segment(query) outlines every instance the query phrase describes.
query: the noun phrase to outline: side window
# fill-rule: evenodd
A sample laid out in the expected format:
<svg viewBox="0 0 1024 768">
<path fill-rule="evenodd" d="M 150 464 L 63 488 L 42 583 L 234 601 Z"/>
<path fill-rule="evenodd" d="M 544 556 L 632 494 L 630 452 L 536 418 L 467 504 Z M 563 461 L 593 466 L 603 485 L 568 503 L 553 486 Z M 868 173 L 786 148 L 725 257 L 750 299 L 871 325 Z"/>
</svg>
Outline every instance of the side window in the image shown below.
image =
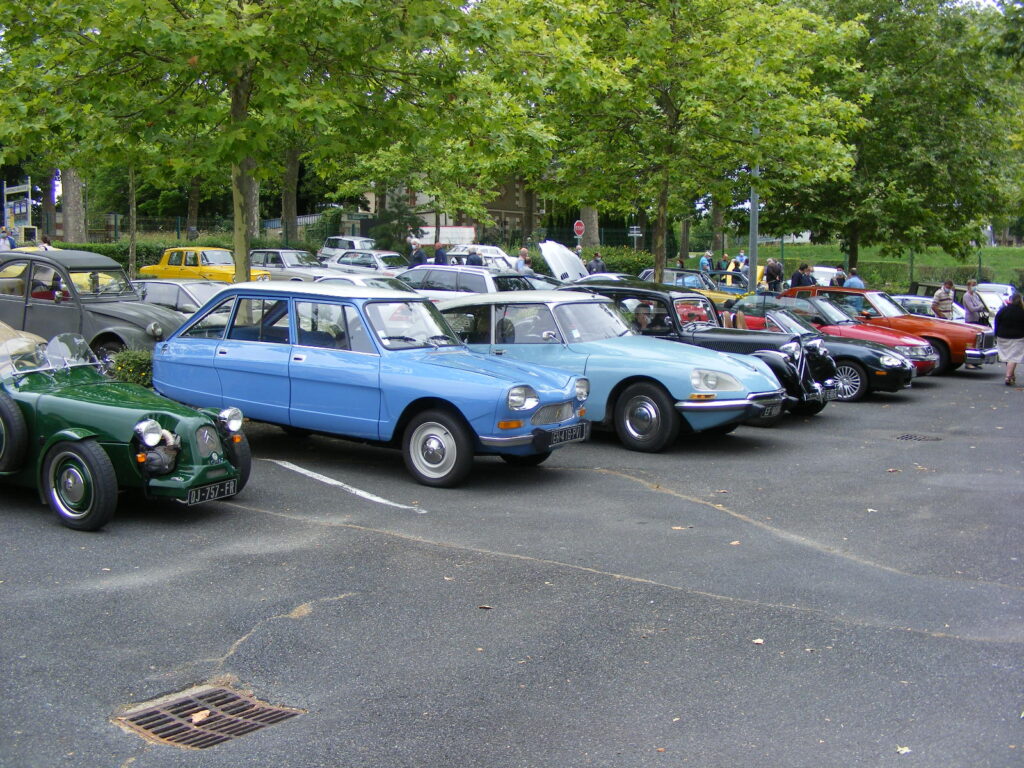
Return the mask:
<svg viewBox="0 0 1024 768">
<path fill-rule="evenodd" d="M 180 267 L 182 264 L 182 257 L 183 255 L 181 251 L 174 251 L 169 254 L 167 262 L 169 266 L 173 266 Z"/>
<path fill-rule="evenodd" d="M 145 285 L 145 301 L 148 303 L 157 304 L 172 308 L 176 308 L 178 289 L 174 284 L 163 284 L 156 282 L 151 282 Z"/>
<path fill-rule="evenodd" d="M 674 302 L 677 315 L 683 323 L 690 322 L 714 322 L 710 317 L 709 310 L 707 304 L 695 299 L 679 298 Z"/>
<path fill-rule="evenodd" d="M 436 290 L 453 291 L 457 290 L 457 272 L 452 270 L 435 269 L 428 272 L 428 276 L 424 281 L 422 287 L 426 289 Z"/>
<path fill-rule="evenodd" d="M 230 317 L 235 300 L 232 296 L 217 304 L 200 319 L 181 334 L 182 337 L 219 339 L 223 337 L 227 321 Z"/>
<path fill-rule="evenodd" d="M 496 307 L 495 316 L 495 343 L 538 344 L 551 343 L 559 340 L 556 326 L 548 307 L 544 305 L 525 304 Z"/>
<path fill-rule="evenodd" d="M 840 293 L 827 293 L 824 294 L 846 310 L 855 314 L 859 314 L 860 312 L 871 308 L 865 304 L 864 296 L 860 294 Z"/>
<path fill-rule="evenodd" d="M 296 312 L 298 325 L 297 340 L 298 345 L 334 349 L 348 350 L 349 344 L 343 305 L 334 302 L 296 302 Z"/>
<path fill-rule="evenodd" d="M 346 323 L 349 339 L 350 349 L 355 352 L 370 354 L 377 354 L 377 351 L 371 339 L 365 324 L 359 314 L 357 310 L 353 307 L 345 305 L 345 315 Z"/>
<path fill-rule="evenodd" d="M 458 277 L 458 289 L 462 291 L 467 291 L 475 293 L 482 293 L 487 291 L 486 279 L 483 275 L 474 273 L 460 273 Z"/>
<path fill-rule="evenodd" d="M 410 286 L 417 289 L 424 287 L 425 280 L 430 270 L 411 270 L 400 275 L 400 278 Z"/>
<path fill-rule="evenodd" d="M 491 323 L 492 311 L 489 305 L 480 306 L 461 308 L 444 314 L 445 318 L 456 333 L 466 344 L 491 344 Z"/>
<path fill-rule="evenodd" d="M 256 251 L 251 254 L 250 262 L 252 266 L 263 266 L 266 262 L 266 252 L 260 251 Z"/>
<path fill-rule="evenodd" d="M 30 295 L 32 299 L 53 300 L 57 291 L 64 290 L 59 273 L 51 267 L 37 262 L 32 268 L 31 290 Z"/>
<path fill-rule="evenodd" d="M 6 264 L 0 271 L 0 295 L 23 298 L 28 284 L 29 265 L 27 261 L 16 261 Z"/>
<path fill-rule="evenodd" d="M 185 267 L 197 267 L 199 262 L 198 261 L 198 255 L 195 251 L 190 251 L 185 254 Z"/>
<path fill-rule="evenodd" d="M 282 265 L 282 260 L 279 253 L 269 252 L 264 253 L 264 265 L 271 267 L 280 268 Z"/>
<path fill-rule="evenodd" d="M 289 343 L 288 312 L 288 302 L 284 299 L 277 300 L 255 299 L 240 299 L 228 334 L 229 339 L 285 344 Z"/>
</svg>

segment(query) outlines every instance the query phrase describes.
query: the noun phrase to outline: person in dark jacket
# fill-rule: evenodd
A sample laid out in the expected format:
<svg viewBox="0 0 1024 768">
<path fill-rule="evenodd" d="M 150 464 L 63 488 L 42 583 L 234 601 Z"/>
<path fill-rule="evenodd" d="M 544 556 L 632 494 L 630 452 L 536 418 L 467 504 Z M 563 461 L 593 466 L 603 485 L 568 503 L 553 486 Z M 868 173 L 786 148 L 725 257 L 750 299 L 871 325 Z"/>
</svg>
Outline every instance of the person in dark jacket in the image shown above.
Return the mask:
<svg viewBox="0 0 1024 768">
<path fill-rule="evenodd" d="M 481 256 L 475 246 L 470 246 L 466 260 L 466 265 L 479 266 L 483 266 L 483 261 Z"/>
<path fill-rule="evenodd" d="M 442 243 L 438 242 L 434 246 L 434 264 L 447 265 L 449 261 L 447 256 L 447 252 Z"/>
<path fill-rule="evenodd" d="M 425 253 L 417 240 L 413 240 L 411 244 L 413 249 L 410 258 L 410 265 L 415 266 L 427 263 L 427 258 Z"/>
<path fill-rule="evenodd" d="M 1005 385 L 1010 386 L 1015 386 L 1015 370 L 1018 363 L 1024 362 L 1024 301 L 1019 291 L 1014 291 L 1009 300 L 997 313 L 995 317 L 994 329 L 1000 360 L 1006 363 Z"/>
<path fill-rule="evenodd" d="M 810 273 L 810 266 L 806 263 L 802 263 L 793 274 L 790 281 L 790 286 L 795 287 L 815 285 L 816 283 Z"/>
</svg>

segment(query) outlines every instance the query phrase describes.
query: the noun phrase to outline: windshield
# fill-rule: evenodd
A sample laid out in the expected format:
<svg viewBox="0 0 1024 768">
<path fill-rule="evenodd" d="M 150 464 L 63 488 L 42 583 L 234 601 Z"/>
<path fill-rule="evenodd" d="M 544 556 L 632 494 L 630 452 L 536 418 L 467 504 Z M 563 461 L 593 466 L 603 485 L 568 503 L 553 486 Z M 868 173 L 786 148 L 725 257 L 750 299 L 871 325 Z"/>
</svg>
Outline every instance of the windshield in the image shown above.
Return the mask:
<svg viewBox="0 0 1024 768">
<path fill-rule="evenodd" d="M 70 271 L 70 276 L 79 294 L 85 297 L 103 294 L 119 294 L 126 293 L 135 295 L 135 291 L 123 270 L 119 268 L 107 268 L 105 269 L 91 269 Z"/>
<path fill-rule="evenodd" d="M 226 283 L 210 283 L 195 281 L 190 281 L 188 285 L 188 289 L 192 294 L 200 307 L 226 287 Z"/>
<path fill-rule="evenodd" d="M 555 316 L 564 340 L 570 343 L 597 341 L 633 334 L 628 324 L 615 307 L 610 302 L 572 302 L 558 305 L 555 309 Z"/>
<path fill-rule="evenodd" d="M 99 363 L 85 339 L 76 334 L 59 334 L 45 344 L 37 343 L 25 338 L 13 338 L 0 345 L 0 374 L 7 375 L 56 370 L 79 366 L 97 366 Z"/>
<path fill-rule="evenodd" d="M 872 295 L 872 303 L 875 309 L 879 311 L 882 316 L 887 317 L 900 317 L 909 313 L 890 297 L 886 294 L 882 293 L 876 293 Z"/>
<path fill-rule="evenodd" d="M 839 306 L 827 299 L 817 299 L 813 304 L 823 318 L 831 325 L 850 323 L 852 319 Z"/>
<path fill-rule="evenodd" d="M 405 257 L 399 254 L 396 253 L 392 254 L 384 254 L 380 256 L 380 259 L 383 264 L 389 267 L 409 267 L 409 262 Z"/>
<path fill-rule="evenodd" d="M 431 302 L 422 300 L 375 302 L 366 303 L 366 315 L 375 334 L 386 349 L 402 349 L 458 345 L 462 343 L 457 337 Z"/>
<path fill-rule="evenodd" d="M 825 321 L 823 325 L 834 325 L 851 323 L 853 319 L 836 305 L 826 299 L 818 299 L 813 301 L 804 299 L 787 297 L 778 297 L 775 301 L 777 305 L 788 310 L 795 316 L 810 318 L 818 317 Z"/>
<path fill-rule="evenodd" d="M 281 255 L 283 262 L 288 266 L 300 266 L 319 267 L 320 263 L 318 259 L 310 253 L 305 251 L 283 251 Z"/>
<path fill-rule="evenodd" d="M 809 334 L 820 335 L 819 331 L 809 322 L 803 318 L 784 310 L 767 312 L 767 317 L 769 321 L 767 325 L 769 330 L 776 330 L 801 335 L 805 335 Z"/>
<path fill-rule="evenodd" d="M 204 250 L 201 254 L 201 261 L 203 265 L 215 265 L 234 266 L 233 258 L 230 251 L 222 250 Z"/>
<path fill-rule="evenodd" d="M 399 279 L 390 277 L 370 277 L 363 280 L 366 286 L 402 291 L 407 293 L 414 292 L 411 287 Z"/>
</svg>

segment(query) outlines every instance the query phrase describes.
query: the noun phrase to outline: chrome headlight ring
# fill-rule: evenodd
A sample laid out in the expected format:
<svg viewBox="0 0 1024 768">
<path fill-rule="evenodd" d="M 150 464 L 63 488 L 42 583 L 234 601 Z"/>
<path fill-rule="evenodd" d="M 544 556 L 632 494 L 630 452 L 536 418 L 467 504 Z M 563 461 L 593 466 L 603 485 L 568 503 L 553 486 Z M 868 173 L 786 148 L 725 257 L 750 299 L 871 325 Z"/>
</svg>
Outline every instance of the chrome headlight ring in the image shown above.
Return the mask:
<svg viewBox="0 0 1024 768">
<path fill-rule="evenodd" d="M 709 392 L 722 391 L 733 391 L 743 389 L 738 380 L 731 375 L 724 372 L 707 369 L 697 369 L 691 371 L 690 379 L 692 387 L 696 390 Z"/>
<path fill-rule="evenodd" d="M 135 424 L 134 431 L 141 443 L 147 447 L 153 448 L 159 444 L 163 436 L 163 430 L 159 423 L 152 419 L 146 419 Z"/>
<path fill-rule="evenodd" d="M 576 395 L 576 399 L 582 401 L 588 399 L 590 392 L 590 384 L 589 379 L 581 377 L 576 380 L 575 389 Z"/>
<path fill-rule="evenodd" d="M 514 411 L 529 410 L 536 408 L 539 404 L 539 397 L 534 389 L 528 385 L 521 385 L 510 388 L 507 397 L 507 404 L 509 409 Z"/>
<path fill-rule="evenodd" d="M 157 322 L 155 321 L 148 324 L 145 329 L 147 334 L 151 336 L 155 339 L 160 340 L 163 336 L 163 331 L 162 326 Z"/>
<path fill-rule="evenodd" d="M 801 345 L 797 342 L 793 341 L 781 345 L 779 351 L 783 353 L 791 359 L 795 363 L 800 360 L 803 351 Z"/>
<path fill-rule="evenodd" d="M 880 364 L 884 367 L 893 368 L 903 367 L 910 364 L 906 358 L 893 354 L 881 354 L 879 360 Z"/>
<path fill-rule="evenodd" d="M 243 422 L 243 415 L 240 409 L 236 407 L 229 407 L 221 411 L 218 415 L 218 421 L 224 429 L 231 433 L 236 433 L 242 428 Z"/>
</svg>

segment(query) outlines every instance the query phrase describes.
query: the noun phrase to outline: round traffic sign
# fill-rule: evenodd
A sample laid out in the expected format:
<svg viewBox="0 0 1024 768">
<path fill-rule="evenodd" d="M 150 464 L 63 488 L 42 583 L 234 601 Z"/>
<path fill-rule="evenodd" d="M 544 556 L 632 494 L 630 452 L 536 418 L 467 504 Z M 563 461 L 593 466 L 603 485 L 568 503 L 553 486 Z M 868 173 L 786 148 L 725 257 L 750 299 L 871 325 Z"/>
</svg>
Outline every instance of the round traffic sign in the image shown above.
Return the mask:
<svg viewBox="0 0 1024 768">
<path fill-rule="evenodd" d="M 582 237 L 585 231 L 585 226 L 583 220 L 577 220 L 574 224 L 574 232 L 577 237 Z"/>
</svg>

